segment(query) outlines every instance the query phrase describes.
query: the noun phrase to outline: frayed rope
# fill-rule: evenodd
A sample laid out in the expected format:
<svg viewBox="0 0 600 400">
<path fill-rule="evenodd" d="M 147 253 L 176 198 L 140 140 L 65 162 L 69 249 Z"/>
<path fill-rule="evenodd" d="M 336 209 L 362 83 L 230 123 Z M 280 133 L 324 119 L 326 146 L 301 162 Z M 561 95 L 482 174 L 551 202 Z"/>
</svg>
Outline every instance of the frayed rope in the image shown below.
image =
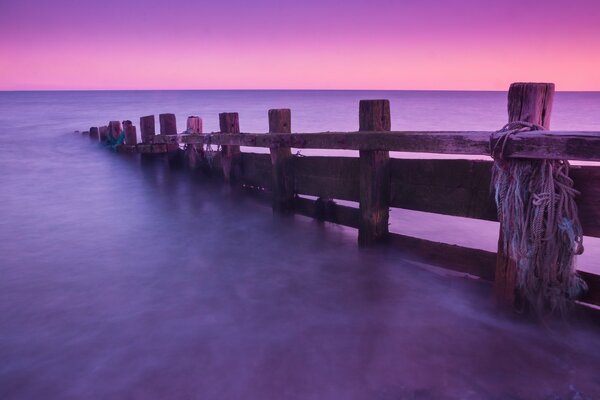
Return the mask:
<svg viewBox="0 0 600 400">
<path fill-rule="evenodd" d="M 573 188 L 573 181 L 569 176 L 569 163 L 565 160 L 531 160 L 506 158 L 506 147 L 509 137 L 526 131 L 543 130 L 542 126 L 520 121 L 508 124 L 491 136 L 490 145 L 490 153 L 494 158 L 494 162 L 491 181 L 498 212 L 498 218 L 501 223 L 503 250 L 517 266 L 517 288 L 525 299 L 539 312 L 547 310 L 564 314 L 580 294 L 587 290 L 587 284 L 575 273 L 575 256 L 583 252 L 582 233 L 575 198 L 580 193 Z"/>
</svg>

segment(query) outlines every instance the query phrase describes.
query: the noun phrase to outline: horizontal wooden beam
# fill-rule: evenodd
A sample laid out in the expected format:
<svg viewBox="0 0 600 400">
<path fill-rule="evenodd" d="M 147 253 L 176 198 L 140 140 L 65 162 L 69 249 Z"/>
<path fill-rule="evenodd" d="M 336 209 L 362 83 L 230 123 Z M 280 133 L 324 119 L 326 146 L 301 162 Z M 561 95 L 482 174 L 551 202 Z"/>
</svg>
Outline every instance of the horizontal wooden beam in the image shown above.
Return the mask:
<svg viewBox="0 0 600 400">
<path fill-rule="evenodd" d="M 165 135 L 155 139 L 155 142 L 193 144 L 238 145 L 242 146 L 275 148 L 282 147 L 324 149 L 379 150 L 466 155 L 490 155 L 490 137 L 495 132 L 485 131 L 395 131 L 393 132 L 337 132 L 278 134 L 245 133 L 224 135 L 219 133 L 200 135 Z M 600 161 L 600 132 L 538 131 L 520 133 L 512 136 L 508 139 L 505 151 L 506 157 L 538 159 L 562 159 L 592 161 Z"/>
<path fill-rule="evenodd" d="M 358 229 L 360 216 L 358 208 L 349 207 L 325 201 L 312 200 L 310 199 L 299 197 L 295 197 L 294 202 L 294 209 L 295 213 L 327 222 L 330 222 L 349 227 Z"/>
</svg>

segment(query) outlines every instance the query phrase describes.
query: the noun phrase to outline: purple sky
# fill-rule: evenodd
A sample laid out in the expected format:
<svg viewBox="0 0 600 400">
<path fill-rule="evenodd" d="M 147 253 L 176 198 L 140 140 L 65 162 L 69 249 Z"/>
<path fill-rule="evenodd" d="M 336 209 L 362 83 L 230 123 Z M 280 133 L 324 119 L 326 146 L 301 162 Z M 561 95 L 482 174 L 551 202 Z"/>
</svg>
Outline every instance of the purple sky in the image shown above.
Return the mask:
<svg viewBox="0 0 600 400">
<path fill-rule="evenodd" d="M 600 0 L 557 1 L 507 0 L 502 1 L 448 0 L 367 1 L 345 0 L 266 1 L 118 0 L 91 1 L 87 0 L 0 0 L 0 89 L 227 88 L 335 88 L 378 89 L 506 89 L 510 82 L 523 80 L 556 82 L 558 90 L 600 90 Z"/>
</svg>

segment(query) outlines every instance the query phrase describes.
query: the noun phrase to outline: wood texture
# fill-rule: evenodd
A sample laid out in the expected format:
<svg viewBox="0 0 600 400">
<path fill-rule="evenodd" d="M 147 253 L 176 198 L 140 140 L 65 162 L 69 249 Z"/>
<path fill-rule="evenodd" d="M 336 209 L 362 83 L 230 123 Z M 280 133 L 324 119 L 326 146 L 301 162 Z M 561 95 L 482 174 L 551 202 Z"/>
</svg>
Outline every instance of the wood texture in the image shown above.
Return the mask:
<svg viewBox="0 0 600 400">
<path fill-rule="evenodd" d="M 125 121 L 123 121 L 123 129 L 125 134 L 124 141 L 125 139 L 125 144 L 129 146 L 133 146 L 137 144 L 137 135 L 136 128 L 129 119 Z"/>
<path fill-rule="evenodd" d="M 176 118 L 174 114 L 170 113 L 159 114 L 160 135 L 177 135 Z"/>
<path fill-rule="evenodd" d="M 408 257 L 437 266 L 475 276 L 487 281 L 494 281 L 494 266 L 496 257 L 496 253 L 444 243 L 392 233 L 390 235 L 390 243 L 403 249 Z"/>
<path fill-rule="evenodd" d="M 155 119 L 154 115 L 145 116 L 140 118 L 140 127 L 141 139 L 142 143 L 147 144 L 153 142 L 155 137 Z"/>
<path fill-rule="evenodd" d="M 120 136 L 122 132 L 122 126 L 120 121 L 110 121 L 108 125 L 108 136 L 112 141 L 116 141 Z"/>
<path fill-rule="evenodd" d="M 490 155 L 490 135 L 495 132 L 473 131 L 450 132 L 442 131 L 437 132 L 423 131 L 397 131 L 388 133 L 378 132 L 370 133 L 358 132 L 295 133 L 291 135 L 267 135 L 259 133 L 247 133 L 236 135 L 211 135 L 210 139 L 201 135 L 180 135 L 162 139 L 175 142 L 197 144 L 210 142 L 221 145 L 239 145 L 253 147 L 283 147 L 325 149 L 368 150 L 382 150 L 447 154 L 468 155 Z M 538 131 L 534 133 L 522 133 L 509 138 L 506 147 L 506 156 L 516 158 L 547 159 L 563 159 L 589 161 L 600 161 L 600 132 L 570 131 Z"/>
<path fill-rule="evenodd" d="M 201 134 L 203 131 L 203 125 L 202 120 L 200 117 L 196 116 L 189 116 L 187 119 L 186 133 L 189 134 Z"/>
<path fill-rule="evenodd" d="M 358 241 L 360 246 L 369 246 L 386 240 L 388 236 L 390 187 L 390 171 L 389 152 L 380 150 L 360 150 L 359 157 L 360 219 Z M 391 126 L 389 100 L 361 100 L 359 106 L 359 119 L 360 131 L 389 131 Z"/>
<path fill-rule="evenodd" d="M 359 202 L 360 198 L 359 179 L 359 159 L 352 157 L 341 157 L 297 156 L 292 159 L 294 179 L 294 185 L 296 193 L 331 199 L 337 199 L 354 201 Z"/>
<path fill-rule="evenodd" d="M 273 186 L 271 156 L 268 154 L 242 153 L 240 154 L 241 166 L 241 174 L 239 178 L 243 185 L 258 189 L 271 191 Z"/>
<path fill-rule="evenodd" d="M 270 153 L 272 164 L 273 194 L 273 199 L 272 206 L 274 211 L 281 212 L 290 212 L 293 210 L 294 188 L 294 181 L 292 165 L 292 155 L 290 147 L 275 147 L 270 149 Z M 269 130 L 269 134 L 291 134 L 291 109 L 270 109 L 268 112 Z"/>
<path fill-rule="evenodd" d="M 138 153 L 143 154 L 158 154 L 165 153 L 168 151 L 167 146 L 166 144 L 162 144 L 158 143 L 159 144 L 151 143 L 141 143 L 143 144 L 138 144 L 136 147 Z"/>
<path fill-rule="evenodd" d="M 394 207 L 455 216 L 497 221 L 497 211 L 490 188 L 491 172 L 492 165 L 491 161 L 461 160 L 391 159 L 391 190 L 390 205 Z"/>
<path fill-rule="evenodd" d="M 103 126 L 99 127 L 99 142 L 102 143 L 106 143 L 106 142 L 108 139 L 108 126 Z"/>
<path fill-rule="evenodd" d="M 323 213 L 318 201 L 299 197 L 294 198 L 294 208 L 296 213 L 326 222 L 330 222 L 359 229 L 360 213 L 359 209 L 351 207 L 330 203 L 327 213 Z"/>
<path fill-rule="evenodd" d="M 554 91 L 554 83 L 514 83 L 509 87 L 508 98 L 508 122 L 523 121 L 538 124 L 549 130 Z M 522 301 L 516 290 L 517 274 L 517 267 L 515 262 L 510 259 L 510 243 L 506 252 L 505 250 L 501 225 L 499 234 L 498 253 L 497 252 L 494 292 L 496 303 L 501 306 L 512 308 Z"/>
<path fill-rule="evenodd" d="M 239 174 L 240 152 L 240 145 L 223 145 L 221 153 L 221 159 L 223 170 L 224 178 L 226 182 L 233 182 Z M 240 134 L 239 121 L 239 117 L 238 113 L 220 113 L 219 118 L 220 132 L 223 134 Z M 227 135 L 217 135 L 220 136 L 229 136 Z"/>
</svg>

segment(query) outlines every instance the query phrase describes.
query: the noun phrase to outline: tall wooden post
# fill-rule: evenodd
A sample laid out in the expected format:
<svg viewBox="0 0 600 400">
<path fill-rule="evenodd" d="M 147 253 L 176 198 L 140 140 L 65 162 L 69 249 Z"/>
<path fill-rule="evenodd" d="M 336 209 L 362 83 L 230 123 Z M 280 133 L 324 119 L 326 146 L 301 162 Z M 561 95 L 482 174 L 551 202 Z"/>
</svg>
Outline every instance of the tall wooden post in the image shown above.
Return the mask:
<svg viewBox="0 0 600 400">
<path fill-rule="evenodd" d="M 294 188 L 294 183 L 292 165 L 292 157 L 291 148 L 287 147 L 279 147 L 275 148 L 270 148 L 270 152 L 273 169 L 273 201 L 272 206 L 274 211 L 283 212 L 289 212 L 293 210 Z M 291 109 L 272 109 L 268 111 L 269 129 L 269 134 L 291 134 Z"/>
<path fill-rule="evenodd" d="M 154 142 L 155 130 L 155 119 L 154 115 L 145 116 L 140 118 L 140 127 L 141 137 L 142 143 L 147 144 Z"/>
<path fill-rule="evenodd" d="M 90 139 L 95 140 L 99 140 L 99 131 L 98 127 L 90 127 L 89 130 L 89 135 Z"/>
<path fill-rule="evenodd" d="M 508 92 L 508 122 L 521 121 L 538 124 L 549 130 L 555 88 L 553 83 L 512 83 Z M 504 252 L 503 237 L 503 228 L 501 225 L 496 264 L 494 292 L 497 305 L 511 308 L 516 306 L 517 296 L 516 288 L 517 278 L 517 267 L 515 262 L 510 259 L 509 252 Z"/>
<path fill-rule="evenodd" d="M 236 170 L 239 165 L 240 146 L 235 146 L 230 145 L 226 146 L 222 146 L 221 159 L 225 182 L 230 182 L 236 178 Z M 238 113 L 220 113 L 219 118 L 220 132 L 223 134 L 240 134 L 239 123 L 239 117 Z"/>
<path fill-rule="evenodd" d="M 376 150 L 374 151 L 360 151 L 360 175 L 359 179 L 360 185 L 360 210 L 359 233 L 358 241 L 360 246 L 369 246 L 386 240 L 389 233 L 388 223 L 389 217 L 390 185 L 390 172 L 389 151 Z M 361 100 L 359 104 L 359 131 L 364 132 L 374 131 L 375 132 L 390 131 L 391 127 L 390 105 L 388 100 Z"/>
<path fill-rule="evenodd" d="M 125 121 L 123 121 L 123 129 L 125 134 L 124 137 L 125 144 L 129 146 L 135 146 L 137 143 L 137 135 L 136 128 L 129 119 Z"/>
</svg>

